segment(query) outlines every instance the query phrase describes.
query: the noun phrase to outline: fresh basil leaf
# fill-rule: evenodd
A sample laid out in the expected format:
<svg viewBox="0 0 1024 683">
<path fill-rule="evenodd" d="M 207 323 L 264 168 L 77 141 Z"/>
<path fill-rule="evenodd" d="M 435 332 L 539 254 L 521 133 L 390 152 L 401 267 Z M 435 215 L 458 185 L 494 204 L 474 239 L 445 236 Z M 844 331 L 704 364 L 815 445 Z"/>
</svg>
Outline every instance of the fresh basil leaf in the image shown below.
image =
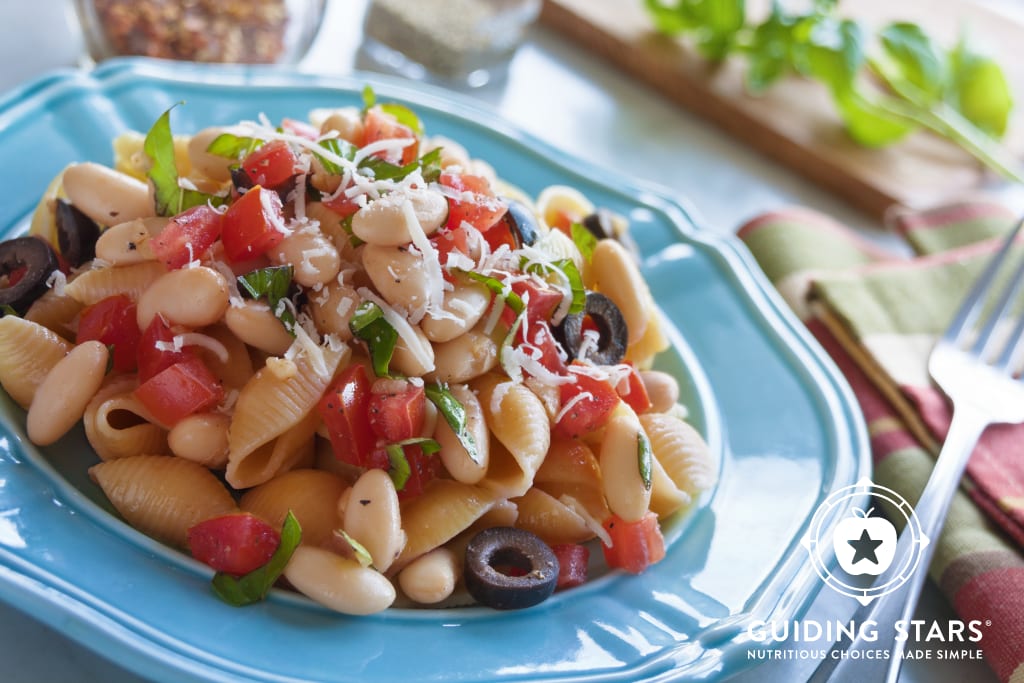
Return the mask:
<svg viewBox="0 0 1024 683">
<path fill-rule="evenodd" d="M 863 146 L 871 148 L 878 148 L 897 142 L 915 129 L 916 125 L 911 122 L 899 118 L 878 106 L 857 89 L 835 94 L 835 104 L 843 120 L 847 132 L 854 141 Z"/>
<path fill-rule="evenodd" d="M 448 386 L 443 384 L 433 384 L 425 387 L 426 396 L 437 408 L 473 462 L 478 465 L 482 464 L 480 453 L 474 438 L 467 425 L 467 414 L 464 406 L 451 392 Z"/>
<path fill-rule="evenodd" d="M 350 329 L 355 337 L 364 341 L 367 345 L 375 375 L 379 377 L 386 377 L 390 375 L 389 365 L 399 336 L 397 331 L 386 319 L 380 306 L 372 301 L 364 301 L 357 309 L 349 324 Z"/>
<path fill-rule="evenodd" d="M 420 157 L 419 162 L 420 169 L 425 182 L 430 183 L 437 182 L 442 172 L 441 159 L 441 148 L 435 148 Z"/>
<path fill-rule="evenodd" d="M 950 56 L 951 68 L 951 91 L 949 99 L 956 110 L 983 132 L 997 139 L 1005 135 L 1013 105 L 1013 95 L 1003 69 L 993 59 L 973 53 L 965 40 L 962 38 Z"/>
<path fill-rule="evenodd" d="M 698 24 L 696 17 L 690 9 L 690 3 L 686 0 L 677 0 L 673 3 L 667 4 L 661 0 L 644 0 L 644 6 L 658 31 L 668 35 L 678 35 L 694 29 Z"/>
<path fill-rule="evenodd" d="M 791 69 L 791 47 L 794 41 L 793 32 L 795 21 L 783 12 L 778 0 L 774 0 L 769 18 L 753 30 L 750 45 L 745 49 L 748 60 L 748 67 L 745 80 L 747 88 L 754 94 L 762 93 Z"/>
<path fill-rule="evenodd" d="M 494 294 L 502 298 L 509 307 L 517 314 L 522 313 L 525 308 L 522 298 L 503 282 L 493 277 L 474 271 L 467 271 L 457 270 L 461 273 L 473 280 L 481 283 L 488 287 Z"/>
<path fill-rule="evenodd" d="M 247 156 L 263 144 L 263 141 L 252 137 L 239 136 L 229 133 L 222 133 L 211 142 L 206 151 L 211 154 L 222 157 L 235 160 L 241 159 Z"/>
<path fill-rule="evenodd" d="M 440 446 L 435 440 L 427 438 L 414 438 L 386 445 L 385 450 L 389 459 L 389 474 L 397 491 L 403 490 L 411 474 L 411 467 L 404 450 L 406 446 L 419 446 L 425 455 L 431 455 L 440 451 Z"/>
<path fill-rule="evenodd" d="M 800 44 L 795 62 L 802 71 L 827 85 L 833 93 L 847 92 L 853 88 L 858 74 L 866 62 L 864 32 L 857 22 L 848 19 L 838 20 L 830 17 L 809 21 L 797 31 L 806 31 L 806 42 Z"/>
<path fill-rule="evenodd" d="M 243 606 L 260 601 L 264 598 L 284 570 L 301 540 L 302 531 L 298 521 L 290 509 L 282 527 L 280 544 L 267 563 L 249 573 L 237 578 L 229 574 L 218 572 L 214 577 L 212 583 L 214 592 L 224 601 L 234 606 Z"/>
<path fill-rule="evenodd" d="M 376 95 L 372 87 L 368 84 L 362 89 L 363 113 L 364 113 L 375 105 L 377 100 Z"/>
<path fill-rule="evenodd" d="M 381 104 L 380 107 L 381 111 L 393 115 L 398 123 L 406 126 L 412 130 L 414 134 L 421 138 L 424 134 L 424 127 L 418 116 L 409 108 L 401 104 L 392 102 Z"/>
<path fill-rule="evenodd" d="M 16 317 L 20 317 L 19 316 L 18 312 L 11 306 L 7 304 L 2 304 L 0 307 L 0 317 L 7 315 L 12 315 Z"/>
<path fill-rule="evenodd" d="M 572 294 L 572 301 L 568 313 L 573 314 L 578 313 L 584 310 L 586 298 L 586 293 L 581 274 L 572 259 L 561 259 L 551 262 L 549 266 L 542 263 L 527 263 L 524 258 L 521 265 L 525 272 L 536 274 L 544 277 L 553 270 L 558 270 L 569 284 Z"/>
<path fill-rule="evenodd" d="M 161 115 L 153 125 L 145 137 L 143 149 L 151 163 L 147 173 L 154 187 L 156 213 L 160 216 L 174 216 L 189 208 L 209 203 L 217 207 L 225 202 L 224 198 L 193 190 L 185 189 L 179 186 L 179 177 L 175 159 L 174 142 L 170 124 L 170 114 L 173 106 Z"/>
<path fill-rule="evenodd" d="M 637 450 L 638 454 L 638 465 L 639 471 L 644 488 L 649 491 L 652 487 L 652 479 L 653 457 L 652 448 L 648 436 L 641 429 L 637 436 L 638 446 Z"/>
<path fill-rule="evenodd" d="M 335 529 L 333 533 L 344 541 L 352 550 L 356 561 L 363 567 L 368 567 L 373 564 L 373 560 L 372 556 L 365 546 L 358 541 L 342 529 Z"/>
<path fill-rule="evenodd" d="M 583 257 L 586 262 L 590 262 L 598 240 L 596 236 L 580 223 L 575 222 L 570 225 L 570 235 L 572 240 Z"/>
<path fill-rule="evenodd" d="M 414 161 L 404 165 L 396 165 L 374 156 L 364 159 L 358 167 L 370 169 L 375 180 L 404 180 L 411 172 L 420 169 L 426 182 L 436 182 L 441 173 L 440 154 L 440 148 L 431 151 Z"/>
<path fill-rule="evenodd" d="M 525 319 L 526 315 L 525 311 L 519 313 L 499 346 L 498 354 L 499 362 L 502 368 L 509 377 L 515 381 L 522 381 L 522 371 L 519 365 L 511 362 L 511 354 L 513 353 L 516 336 Z"/>
<path fill-rule="evenodd" d="M 895 81 L 904 80 L 908 82 L 930 102 L 940 99 L 945 91 L 948 79 L 946 57 L 918 25 L 904 22 L 895 22 L 883 28 L 879 35 L 884 52 L 888 59 L 879 63 L 886 71 L 886 80 Z"/>
<path fill-rule="evenodd" d="M 266 298 L 270 309 L 281 322 L 290 335 L 294 337 L 295 333 L 296 320 L 293 311 L 286 305 L 281 304 L 287 297 L 293 278 L 294 270 L 292 265 L 285 266 L 275 266 L 258 269 L 237 278 L 239 285 L 254 298 Z"/>
<path fill-rule="evenodd" d="M 347 141 L 341 138 L 330 138 L 319 141 L 319 145 L 335 155 L 350 161 L 354 158 L 357 148 Z M 341 166 L 318 153 L 314 152 L 326 171 L 333 175 L 341 175 L 344 170 Z"/>
<path fill-rule="evenodd" d="M 745 0 L 691 0 L 691 5 L 694 9 L 699 26 L 697 33 L 698 48 L 704 56 L 714 61 L 720 61 L 726 57 L 732 49 L 738 33 L 746 24 Z"/>
</svg>

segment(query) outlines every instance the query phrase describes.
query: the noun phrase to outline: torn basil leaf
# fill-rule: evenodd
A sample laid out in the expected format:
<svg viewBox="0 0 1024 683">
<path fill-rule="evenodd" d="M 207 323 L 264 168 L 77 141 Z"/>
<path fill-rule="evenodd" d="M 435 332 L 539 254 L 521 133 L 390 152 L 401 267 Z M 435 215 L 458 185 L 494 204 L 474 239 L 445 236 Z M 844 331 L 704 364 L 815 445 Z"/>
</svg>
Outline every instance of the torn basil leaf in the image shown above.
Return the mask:
<svg viewBox="0 0 1024 683">
<path fill-rule="evenodd" d="M 460 443 L 466 450 L 470 459 L 477 465 L 481 465 L 481 457 L 475 441 L 467 426 L 467 414 L 464 406 L 451 392 L 447 384 L 433 384 L 425 387 L 426 396 L 436 407 L 456 436 Z"/>
<path fill-rule="evenodd" d="M 342 529 L 336 529 L 333 533 L 344 541 L 352 550 L 354 555 L 354 559 L 364 568 L 373 565 L 373 559 L 366 547 Z"/>
<path fill-rule="evenodd" d="M 520 266 L 527 272 L 543 277 L 555 270 L 559 271 L 569 285 L 572 293 L 572 301 L 568 313 L 573 314 L 583 311 L 586 303 L 586 291 L 579 271 L 572 259 L 560 259 L 547 264 L 537 262 L 529 263 L 524 258 Z"/>
<path fill-rule="evenodd" d="M 590 263 L 593 253 L 598 241 L 596 236 L 582 224 L 578 222 L 571 223 L 570 232 L 571 239 L 574 243 L 586 262 Z"/>
<path fill-rule="evenodd" d="M 467 271 L 457 270 L 461 273 L 473 280 L 482 283 L 496 295 L 502 298 L 509 307 L 517 314 L 521 314 L 526 307 L 520 296 L 515 292 L 505 283 L 493 277 L 474 271 Z"/>
<path fill-rule="evenodd" d="M 440 164 L 440 149 L 434 149 L 416 160 L 404 165 L 396 165 L 374 156 L 368 157 L 359 164 L 359 169 L 367 169 L 372 172 L 374 180 L 402 180 L 415 170 L 421 169 L 425 182 L 434 182 L 439 178 L 441 169 Z"/>
<path fill-rule="evenodd" d="M 376 96 L 375 92 L 371 86 L 367 83 L 362 90 L 363 110 L 363 114 L 367 110 L 373 107 L 376 103 Z"/>
<path fill-rule="evenodd" d="M 263 141 L 252 137 L 237 136 L 230 133 L 222 133 L 211 142 L 206 151 L 213 155 L 234 160 L 238 160 L 247 156 L 263 144 Z"/>
<path fill-rule="evenodd" d="M 0 317 L 7 315 L 12 315 L 16 317 L 19 317 L 18 311 L 8 304 L 0 305 Z"/>
<path fill-rule="evenodd" d="M 266 595 L 284 570 L 301 540 L 302 530 L 294 514 L 289 511 L 282 527 L 280 545 L 266 564 L 238 578 L 223 572 L 217 572 L 212 581 L 213 590 L 220 599 L 233 606 L 244 606 L 263 600 Z"/>
<path fill-rule="evenodd" d="M 410 109 L 404 105 L 398 103 L 391 102 L 380 104 L 380 110 L 393 116 L 399 124 L 406 126 L 416 135 L 422 137 L 424 133 L 424 127 L 418 116 Z"/>
<path fill-rule="evenodd" d="M 335 155 L 350 161 L 354 158 L 357 148 L 347 141 L 341 138 L 330 138 L 319 141 L 319 146 Z M 344 169 L 338 164 L 333 161 L 329 160 L 322 155 L 314 151 L 314 153 L 328 173 L 334 175 L 341 175 Z"/>
<path fill-rule="evenodd" d="M 152 182 L 154 187 L 156 213 L 160 216 L 174 216 L 189 208 L 209 203 L 215 207 L 225 203 L 225 198 L 189 189 L 182 188 L 179 184 L 179 176 L 175 160 L 174 142 L 170 124 L 170 114 L 173 106 L 161 115 L 153 125 L 145 137 L 143 149 L 152 164 L 146 174 Z"/>
<path fill-rule="evenodd" d="M 367 345 L 375 374 L 379 377 L 386 377 L 390 375 L 389 366 L 399 336 L 397 330 L 385 319 L 383 311 L 379 305 L 371 301 L 364 301 L 357 309 L 349 324 L 350 329 L 355 337 L 364 341 Z"/>
<path fill-rule="evenodd" d="M 440 450 L 440 446 L 434 439 L 420 437 L 405 440 L 385 446 L 385 451 L 388 455 L 390 467 L 388 473 L 394 483 L 396 491 L 402 491 L 411 476 L 411 466 L 404 450 L 407 446 L 419 446 L 425 455 L 430 455 L 436 453 Z"/>
<path fill-rule="evenodd" d="M 643 431 L 639 431 L 637 436 L 638 446 L 638 467 L 642 482 L 645 490 L 651 490 L 652 484 L 652 477 L 653 457 L 651 445 L 648 437 Z"/>
<path fill-rule="evenodd" d="M 273 313 L 282 323 L 288 333 L 294 337 L 295 333 L 296 320 L 292 308 L 283 303 L 287 299 L 293 276 L 293 266 L 288 265 L 262 268 L 238 277 L 237 280 L 242 289 L 253 298 L 266 298 L 268 305 Z"/>
</svg>

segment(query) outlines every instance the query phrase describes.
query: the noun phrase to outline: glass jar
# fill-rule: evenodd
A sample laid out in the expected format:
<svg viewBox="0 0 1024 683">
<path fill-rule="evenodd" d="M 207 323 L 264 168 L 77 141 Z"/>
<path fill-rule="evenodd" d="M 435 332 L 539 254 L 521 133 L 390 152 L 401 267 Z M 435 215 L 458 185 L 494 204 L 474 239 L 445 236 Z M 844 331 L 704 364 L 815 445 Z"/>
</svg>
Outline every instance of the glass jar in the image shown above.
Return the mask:
<svg viewBox="0 0 1024 683">
<path fill-rule="evenodd" d="M 135 55 L 186 61 L 261 64 L 288 64 L 297 62 L 305 55 L 320 27 L 326 0 L 75 0 L 75 5 L 90 55 L 96 61 L 115 56 Z"/>
<path fill-rule="evenodd" d="M 414 79 L 438 82 L 446 85 L 481 86 L 502 74 L 514 52 L 522 41 L 526 29 L 539 15 L 542 0 L 370 0 L 364 22 L 363 41 L 360 51 L 361 65 L 392 72 Z"/>
</svg>

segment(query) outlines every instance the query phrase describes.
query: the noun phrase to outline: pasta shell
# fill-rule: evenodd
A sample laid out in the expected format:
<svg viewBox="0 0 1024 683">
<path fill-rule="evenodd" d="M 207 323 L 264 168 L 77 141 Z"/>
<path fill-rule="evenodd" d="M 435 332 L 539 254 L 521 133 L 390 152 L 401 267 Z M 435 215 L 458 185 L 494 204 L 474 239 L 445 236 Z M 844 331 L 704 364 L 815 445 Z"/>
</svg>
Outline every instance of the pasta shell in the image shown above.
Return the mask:
<svg viewBox="0 0 1024 683">
<path fill-rule="evenodd" d="M 74 338 L 74 328 L 70 325 L 83 308 L 82 304 L 65 294 L 58 294 L 55 289 L 49 289 L 32 304 L 26 313 L 25 319 L 39 324 L 52 330 L 59 335 Z"/>
<path fill-rule="evenodd" d="M 535 474 L 542 464 L 550 446 L 550 426 L 545 408 L 539 398 L 525 386 L 489 373 L 475 382 L 473 387 L 477 392 L 491 432 L 512 459 L 503 458 L 502 448 L 491 447 L 491 462 L 487 475 L 480 484 L 498 492 L 504 497 L 521 496 L 532 486 Z"/>
<path fill-rule="evenodd" d="M 254 376 L 254 368 L 246 345 L 223 324 L 218 324 L 203 329 L 202 333 L 222 344 L 227 352 L 228 359 L 225 363 L 214 353 L 208 349 L 200 347 L 199 352 L 206 365 L 226 387 L 240 389 Z"/>
<path fill-rule="evenodd" d="M 679 489 L 694 497 L 702 491 L 710 489 L 716 481 L 716 468 L 707 445 L 701 435 L 689 424 L 671 415 L 658 413 L 650 413 L 640 416 L 640 420 L 650 440 L 654 457 L 660 462 L 668 476 Z"/>
<path fill-rule="evenodd" d="M 233 467 L 229 459 L 227 471 L 229 483 L 236 488 L 248 488 L 267 482 L 276 476 L 302 465 L 310 466 L 315 459 L 314 446 L 315 429 L 319 421 L 317 413 L 311 411 L 297 424 L 275 439 L 250 452 L 246 458 L 237 461 Z"/>
<path fill-rule="evenodd" d="M 295 359 L 295 372 L 288 376 L 281 376 L 269 366 L 264 366 L 242 389 L 237 400 L 229 435 L 229 457 L 226 475 L 228 482 L 236 488 L 245 488 L 274 475 L 268 463 L 243 464 L 255 451 L 292 428 L 310 414 L 324 392 L 340 364 L 347 359 L 350 353 L 347 346 L 339 350 L 328 348 L 321 349 L 325 367 L 319 372 L 311 364 L 308 353 L 302 353 Z"/>
<path fill-rule="evenodd" d="M 54 332 L 39 324 L 11 315 L 0 317 L 0 386 L 22 407 L 26 409 L 30 406 L 37 389 L 50 371 L 71 349 L 72 345 Z"/>
<path fill-rule="evenodd" d="M 436 479 L 426 488 L 423 493 L 407 502 L 401 509 L 402 526 L 407 536 L 407 542 L 401 554 L 392 566 L 392 571 L 397 571 L 414 559 L 435 548 L 444 544 L 469 527 L 501 499 L 494 493 L 479 487 L 445 479 Z"/>
<path fill-rule="evenodd" d="M 87 406 L 83 418 L 87 440 L 103 461 L 143 454 L 155 455 L 168 453 L 167 431 L 153 422 L 148 412 L 132 394 L 137 382 L 133 376 L 119 376 L 111 379 L 100 389 Z"/>
<path fill-rule="evenodd" d="M 648 508 L 662 518 L 667 517 L 692 502 L 692 496 L 678 487 L 671 479 L 658 459 L 655 456 L 652 460 L 651 495 Z"/>
<path fill-rule="evenodd" d="M 549 544 L 564 543 L 579 543 L 595 536 L 583 518 L 563 503 L 537 488 L 531 488 L 524 496 L 514 499 L 518 509 L 518 515 L 516 526 L 533 533 Z"/>
<path fill-rule="evenodd" d="M 338 500 L 349 484 L 341 477 L 325 471 L 309 469 L 297 469 L 285 473 L 245 493 L 240 502 L 241 509 L 262 518 L 275 528 L 281 528 L 289 510 L 293 512 L 302 529 L 302 539 L 305 544 L 318 545 L 325 541 L 339 525 L 337 506 Z"/>
<path fill-rule="evenodd" d="M 207 519 L 237 511 L 235 502 L 226 488 L 208 469 L 190 461 L 172 456 L 154 455 L 139 455 L 100 463 L 90 468 L 89 473 L 116 509 L 132 527 L 158 540 L 177 547 L 186 548 L 188 543 L 188 529 L 197 523 Z"/>
<path fill-rule="evenodd" d="M 156 261 L 147 261 L 142 263 L 104 268 L 96 268 L 83 272 L 65 287 L 66 294 L 83 305 L 88 306 L 110 296 L 118 294 L 126 294 L 133 300 L 137 301 L 143 292 L 151 286 L 159 277 L 167 272 L 163 265 Z"/>
</svg>

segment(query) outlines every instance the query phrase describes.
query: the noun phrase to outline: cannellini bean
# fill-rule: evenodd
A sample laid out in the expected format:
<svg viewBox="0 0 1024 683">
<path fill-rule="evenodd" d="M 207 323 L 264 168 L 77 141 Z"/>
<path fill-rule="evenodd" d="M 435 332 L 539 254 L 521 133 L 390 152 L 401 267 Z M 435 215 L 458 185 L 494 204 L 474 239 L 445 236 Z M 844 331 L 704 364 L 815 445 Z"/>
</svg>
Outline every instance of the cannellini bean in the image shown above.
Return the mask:
<svg viewBox="0 0 1024 683">
<path fill-rule="evenodd" d="M 366 273 L 381 296 L 390 304 L 410 311 L 424 308 L 426 304 L 431 280 L 421 254 L 414 252 L 405 246 L 382 246 L 368 243 L 363 250 L 363 265 Z"/>
<path fill-rule="evenodd" d="M 602 476 L 602 488 L 610 510 L 627 522 L 639 521 L 648 510 L 651 494 L 650 488 L 644 485 L 639 465 L 639 446 L 641 438 L 646 438 L 638 418 L 631 411 L 615 413 L 607 424 L 600 449 L 599 460 Z"/>
<path fill-rule="evenodd" d="M 392 356 L 391 367 L 408 376 L 423 376 L 435 369 L 435 351 L 429 341 L 418 326 L 410 325 L 413 335 L 413 340 L 408 340 L 405 335 L 399 336 Z"/>
<path fill-rule="evenodd" d="M 132 177 L 96 163 L 87 162 L 71 165 L 64 171 L 63 180 L 64 191 L 73 205 L 101 225 L 110 225 L 155 215 L 155 207 L 146 184 Z"/>
<path fill-rule="evenodd" d="M 398 578 L 400 587 L 407 597 L 420 604 L 434 604 L 449 597 L 453 592 L 461 572 L 461 568 L 454 552 L 447 548 L 441 546 L 419 557 L 403 569 Z"/>
<path fill-rule="evenodd" d="M 211 468 L 222 468 L 226 466 L 228 457 L 228 430 L 231 419 L 226 415 L 218 413 L 200 413 L 188 416 L 177 422 L 167 435 L 168 444 L 173 454 Z"/>
<path fill-rule="evenodd" d="M 423 232 L 430 235 L 437 231 L 447 219 L 448 209 L 447 199 L 440 192 L 426 189 L 415 189 L 404 192 L 392 192 L 360 209 L 352 218 L 352 232 L 370 245 L 397 246 L 408 244 L 412 239 L 414 227 L 410 226 L 404 206 L 407 202 L 412 204 L 414 214 Z"/>
<path fill-rule="evenodd" d="M 341 263 L 339 254 L 333 243 L 322 235 L 317 228 L 304 228 L 289 235 L 276 247 L 271 255 L 272 260 L 281 265 L 293 264 L 294 270 L 294 278 L 297 283 L 305 287 L 311 287 L 328 283 L 337 277 Z"/>
<path fill-rule="evenodd" d="M 229 306 L 224 314 L 224 322 L 234 335 L 250 346 L 275 356 L 282 355 L 291 346 L 293 339 L 288 333 L 281 321 L 273 313 L 265 302 L 254 300 L 245 300 L 241 306 Z"/>
<path fill-rule="evenodd" d="M 213 181 L 225 182 L 231 179 L 230 167 L 234 160 L 209 153 L 207 149 L 214 140 L 226 131 L 219 127 L 211 127 L 196 133 L 188 143 L 188 155 L 194 170 Z"/>
<path fill-rule="evenodd" d="M 402 529 L 398 497 L 393 483 L 389 475 L 382 469 L 370 469 L 361 475 L 351 489 L 343 515 L 345 531 L 363 545 L 371 555 L 374 567 L 381 572 L 386 571 L 398 556 L 405 545 L 406 537 Z"/>
<path fill-rule="evenodd" d="M 137 319 L 140 329 L 145 329 L 159 312 L 170 322 L 196 328 L 213 324 L 221 319 L 229 305 L 229 291 L 224 276 L 210 268 L 201 266 L 174 270 L 162 275 L 139 297 L 137 305 Z"/>
<path fill-rule="evenodd" d="M 34 444 L 42 446 L 52 444 L 65 434 L 83 417 L 86 407 L 93 396 L 100 388 L 105 374 L 109 356 L 108 348 L 98 341 L 86 341 L 74 348 L 55 365 L 37 389 L 28 410 L 27 419 L 27 431 L 29 438 Z"/>
<path fill-rule="evenodd" d="M 435 345 L 433 350 L 435 369 L 428 379 L 454 383 L 462 383 L 484 374 L 496 366 L 498 361 L 498 346 L 491 337 L 483 332 L 478 326 L 453 340 Z"/>
<path fill-rule="evenodd" d="M 349 325 L 359 305 L 361 299 L 354 287 L 335 281 L 324 286 L 320 292 L 311 294 L 309 300 L 309 309 L 317 329 L 325 333 L 337 335 L 342 341 L 347 341 L 353 337 Z"/>
<path fill-rule="evenodd" d="M 674 408 L 679 399 L 680 391 L 677 380 L 670 374 L 654 370 L 640 371 L 640 376 L 652 405 L 651 409 L 653 412 L 664 413 Z"/>
<path fill-rule="evenodd" d="M 615 239 L 603 239 L 598 242 L 594 249 L 591 260 L 591 270 L 599 291 L 609 297 L 620 310 L 625 320 L 628 330 L 628 343 L 633 344 L 641 338 L 646 330 L 648 322 L 648 302 L 649 294 L 645 283 L 636 265 L 624 247 Z"/>
<path fill-rule="evenodd" d="M 420 323 L 425 335 L 433 342 L 446 342 L 456 338 L 477 324 L 486 311 L 491 299 L 490 293 L 484 285 L 474 282 L 457 282 L 452 291 L 445 292 L 442 307 L 445 315 L 427 314 Z"/>
<path fill-rule="evenodd" d="M 477 396 L 465 384 L 454 384 L 449 387 L 452 394 L 462 405 L 465 411 L 467 432 L 472 438 L 476 447 L 476 460 L 473 459 L 447 422 L 443 417 L 439 417 L 434 433 L 434 437 L 441 447 L 439 454 L 446 469 L 453 479 L 465 483 L 473 484 L 481 480 L 486 473 L 489 462 L 489 448 L 490 438 L 483 409 Z"/>
<path fill-rule="evenodd" d="M 340 138 L 357 145 L 363 140 L 364 127 L 360 113 L 356 108 L 342 108 L 334 111 L 325 119 L 320 128 L 321 134 L 326 134 L 332 131 L 338 132 Z"/>
<path fill-rule="evenodd" d="M 394 602 L 396 595 L 394 587 L 388 579 L 374 569 L 363 567 L 357 562 L 317 547 L 303 545 L 296 549 L 284 571 L 284 576 L 296 589 L 317 602 L 341 613 L 356 615 L 366 615 L 384 610 Z"/>
<path fill-rule="evenodd" d="M 115 225 L 102 232 L 96 243 L 95 250 L 97 258 L 111 265 L 125 265 L 155 259 L 150 240 L 156 234 L 167 224 L 168 219 L 155 217 L 144 219 L 136 219 Z"/>
</svg>

